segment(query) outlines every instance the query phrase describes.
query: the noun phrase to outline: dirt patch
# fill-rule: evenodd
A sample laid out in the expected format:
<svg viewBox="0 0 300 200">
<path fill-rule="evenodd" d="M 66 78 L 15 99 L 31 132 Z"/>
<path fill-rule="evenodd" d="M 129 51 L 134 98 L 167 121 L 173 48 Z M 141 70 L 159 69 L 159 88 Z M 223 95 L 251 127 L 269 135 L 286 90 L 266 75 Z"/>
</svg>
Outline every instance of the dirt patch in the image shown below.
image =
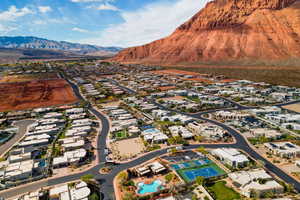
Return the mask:
<svg viewBox="0 0 300 200">
<path fill-rule="evenodd" d="M 112 144 L 112 148 L 114 156 L 118 159 L 121 160 L 131 159 L 137 156 L 145 150 L 145 147 L 143 141 L 139 138 L 132 138 L 134 139 L 129 139 L 118 141 Z"/>
<path fill-rule="evenodd" d="M 11 75 L 5 76 L 0 78 L 0 83 L 7 83 L 20 82 L 24 82 L 36 80 L 54 79 L 57 79 L 58 77 L 56 73 L 42 73 L 38 74 L 22 75 Z"/>
<path fill-rule="evenodd" d="M 41 80 L 24 82 L 10 83 L 4 83 L 0 84 L 0 110 L 1 112 L 5 111 L 20 110 L 30 109 L 40 107 L 44 107 L 58 105 L 75 103 L 77 100 L 70 85 L 66 81 L 62 79 L 53 79 L 51 80 Z"/>
<path fill-rule="evenodd" d="M 185 80 L 191 81 L 203 83 L 206 83 L 211 84 L 215 82 L 207 79 L 199 78 L 189 78 L 191 79 L 187 79 Z"/>
<path fill-rule="evenodd" d="M 165 101 L 172 100 L 181 100 L 186 99 L 184 97 L 180 96 L 175 96 L 173 97 L 172 97 L 160 98 Z"/>
<path fill-rule="evenodd" d="M 282 107 L 285 109 L 286 109 L 296 112 L 300 113 L 300 104 L 299 103 L 297 104 L 293 104 L 285 106 Z"/>
<path fill-rule="evenodd" d="M 156 74 L 167 75 L 185 75 L 200 76 L 207 76 L 207 74 L 202 74 L 195 72 L 186 71 L 182 70 L 170 69 L 171 70 L 167 69 L 169 70 L 162 70 L 154 71 L 152 72 Z"/>
<path fill-rule="evenodd" d="M 283 67 L 277 66 L 279 67 L 267 66 L 213 66 L 209 65 L 197 66 L 192 66 L 188 65 L 190 66 L 180 67 L 181 66 L 175 67 L 165 67 L 170 71 L 174 69 L 177 70 L 185 70 L 201 74 L 207 74 L 219 76 L 220 75 L 224 75 L 228 79 L 244 79 L 253 81 L 258 82 L 264 82 L 276 85 L 283 85 L 295 87 L 300 87 L 300 81 L 299 83 L 300 75 L 300 71 L 299 67 Z"/>
<path fill-rule="evenodd" d="M 165 86 L 163 87 L 162 87 L 157 88 L 161 91 L 166 91 L 176 89 L 176 86 Z"/>
</svg>

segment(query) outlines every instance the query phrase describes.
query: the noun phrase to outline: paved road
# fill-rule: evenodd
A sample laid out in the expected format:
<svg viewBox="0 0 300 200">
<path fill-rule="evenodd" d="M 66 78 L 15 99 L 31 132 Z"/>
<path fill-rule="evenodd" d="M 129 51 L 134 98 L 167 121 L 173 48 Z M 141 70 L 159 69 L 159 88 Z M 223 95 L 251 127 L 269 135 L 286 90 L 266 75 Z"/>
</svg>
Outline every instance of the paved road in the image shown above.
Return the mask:
<svg viewBox="0 0 300 200">
<path fill-rule="evenodd" d="M 203 113 L 197 115 L 193 114 L 185 114 L 185 115 L 204 121 L 214 124 L 222 128 L 232 135 L 235 138 L 236 142 L 235 144 L 229 145 L 230 147 L 240 149 L 244 151 L 248 154 L 254 159 L 263 161 L 264 164 L 265 162 L 265 167 L 268 171 L 273 173 L 277 175 L 280 178 L 287 183 L 292 184 L 299 193 L 300 191 L 300 183 L 296 180 L 287 174 L 282 170 L 266 159 L 259 154 L 253 149 L 249 145 L 245 138 L 238 132 L 230 127 L 220 122 L 219 122 L 202 117 Z M 161 109 L 168 110 L 172 112 L 178 112 L 175 110 L 173 110 L 165 107 L 161 105 L 154 101 L 152 102 L 161 108 Z"/>
<path fill-rule="evenodd" d="M 11 148 L 25 135 L 27 128 L 29 125 L 35 122 L 35 120 L 20 120 L 22 121 L 17 121 L 13 124 L 19 128 L 18 132 L 8 141 L 7 142 L 0 146 L 0 153 L 1 157 Z"/>
<path fill-rule="evenodd" d="M 107 175 L 103 175 L 99 173 L 100 168 L 105 165 L 102 164 L 105 160 L 104 150 L 106 146 L 106 141 L 109 131 L 109 123 L 106 117 L 104 116 L 96 110 L 89 106 L 89 110 L 94 114 L 100 119 L 102 124 L 102 128 L 100 131 L 98 142 L 98 147 L 99 163 L 94 167 L 84 172 L 76 174 L 66 176 L 49 180 L 44 180 L 39 182 L 35 182 L 29 185 L 20 186 L 17 190 L 14 188 L 0 192 L 1 197 L 8 198 L 39 189 L 41 187 L 50 186 L 71 181 L 77 180 L 84 174 L 93 174 L 97 180 L 101 181 L 101 191 L 104 195 L 104 200 L 110 200 L 115 199 L 114 195 L 113 180 L 116 175 L 121 171 L 130 168 L 167 153 L 167 149 L 159 150 L 148 154 L 133 161 L 127 163 L 114 166 L 112 173 Z M 218 144 L 192 145 L 186 148 L 190 149 L 194 149 L 203 146 L 206 148 L 213 148 L 228 147 L 237 148 L 242 150 L 246 152 L 252 157 L 256 159 L 264 162 L 266 169 L 275 174 L 286 182 L 294 185 L 295 189 L 300 192 L 300 184 L 294 179 L 288 175 L 280 169 L 267 160 L 265 159 L 249 146 L 247 142 L 243 136 L 239 133 L 233 129 L 229 127 L 224 124 L 208 119 L 202 117 L 203 112 L 197 115 L 192 115 L 181 113 L 194 118 L 202 120 L 219 126 L 231 133 L 237 142 L 234 144 Z M 69 82 L 79 99 L 84 99 L 81 95 L 77 86 L 73 83 Z M 131 94 L 136 93 L 130 89 L 123 86 L 120 86 Z M 175 111 L 164 107 L 154 101 L 153 102 L 161 108 L 170 111 Z M 174 112 L 180 113 L 176 111 Z"/>
</svg>

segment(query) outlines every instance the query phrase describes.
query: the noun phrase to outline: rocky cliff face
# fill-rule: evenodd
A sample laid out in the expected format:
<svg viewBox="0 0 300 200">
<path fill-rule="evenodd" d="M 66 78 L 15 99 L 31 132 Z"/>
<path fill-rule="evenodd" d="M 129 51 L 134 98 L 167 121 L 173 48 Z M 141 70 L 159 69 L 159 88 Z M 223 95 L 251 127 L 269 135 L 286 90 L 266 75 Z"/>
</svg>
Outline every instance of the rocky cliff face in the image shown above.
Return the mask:
<svg viewBox="0 0 300 200">
<path fill-rule="evenodd" d="M 297 0 L 214 0 L 206 5 L 206 7 L 177 29 L 173 34 L 168 37 L 143 46 L 135 47 L 126 49 L 119 53 L 114 59 L 115 61 L 128 62 L 162 63 L 172 63 L 185 62 L 189 63 L 202 62 L 208 62 L 250 60 L 259 60 L 263 61 L 274 60 L 282 60 L 300 58 L 300 2 Z"/>
</svg>

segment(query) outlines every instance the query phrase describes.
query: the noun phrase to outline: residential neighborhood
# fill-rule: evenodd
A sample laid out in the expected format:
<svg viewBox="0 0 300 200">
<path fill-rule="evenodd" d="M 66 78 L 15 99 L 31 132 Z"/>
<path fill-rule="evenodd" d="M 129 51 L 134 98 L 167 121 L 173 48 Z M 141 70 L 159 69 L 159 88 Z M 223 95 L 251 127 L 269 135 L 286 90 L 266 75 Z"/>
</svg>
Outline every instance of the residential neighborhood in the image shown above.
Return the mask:
<svg viewBox="0 0 300 200">
<path fill-rule="evenodd" d="M 230 80 L 223 77 L 178 70 L 165 70 L 158 67 L 151 67 L 136 65 L 105 64 L 100 62 L 68 67 L 59 62 L 46 65 L 46 70 L 51 69 L 51 73 L 56 73 L 67 82 L 78 100 L 73 103 L 29 108 L 24 110 L 6 111 L 0 114 L 2 138 L 1 160 L 0 164 L 1 186 L 0 197 L 7 199 L 60 199 L 64 200 L 91 199 L 111 199 L 126 200 L 130 199 L 225 200 L 248 199 L 299 199 L 300 182 L 300 120 L 299 113 L 300 89 L 244 80 Z M 10 71 L 11 75 L 18 74 L 18 69 Z"/>
</svg>

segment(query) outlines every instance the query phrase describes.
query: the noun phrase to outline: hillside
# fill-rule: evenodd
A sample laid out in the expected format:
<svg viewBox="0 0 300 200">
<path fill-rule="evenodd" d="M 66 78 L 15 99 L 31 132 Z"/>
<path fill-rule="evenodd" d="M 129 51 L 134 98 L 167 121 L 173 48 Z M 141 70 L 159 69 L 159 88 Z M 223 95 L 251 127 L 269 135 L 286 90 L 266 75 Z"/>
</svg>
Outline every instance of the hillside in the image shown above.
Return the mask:
<svg viewBox="0 0 300 200">
<path fill-rule="evenodd" d="M 220 63 L 218 64 L 231 63 L 262 62 L 262 63 L 300 60 L 300 2 L 296 0 L 214 0 L 206 5 L 205 7 L 188 21 L 176 29 L 174 33 L 167 37 L 142 46 L 130 48 L 124 50 L 114 57 L 114 61 L 125 62 L 160 63 L 172 64 L 185 63 Z"/>
</svg>

